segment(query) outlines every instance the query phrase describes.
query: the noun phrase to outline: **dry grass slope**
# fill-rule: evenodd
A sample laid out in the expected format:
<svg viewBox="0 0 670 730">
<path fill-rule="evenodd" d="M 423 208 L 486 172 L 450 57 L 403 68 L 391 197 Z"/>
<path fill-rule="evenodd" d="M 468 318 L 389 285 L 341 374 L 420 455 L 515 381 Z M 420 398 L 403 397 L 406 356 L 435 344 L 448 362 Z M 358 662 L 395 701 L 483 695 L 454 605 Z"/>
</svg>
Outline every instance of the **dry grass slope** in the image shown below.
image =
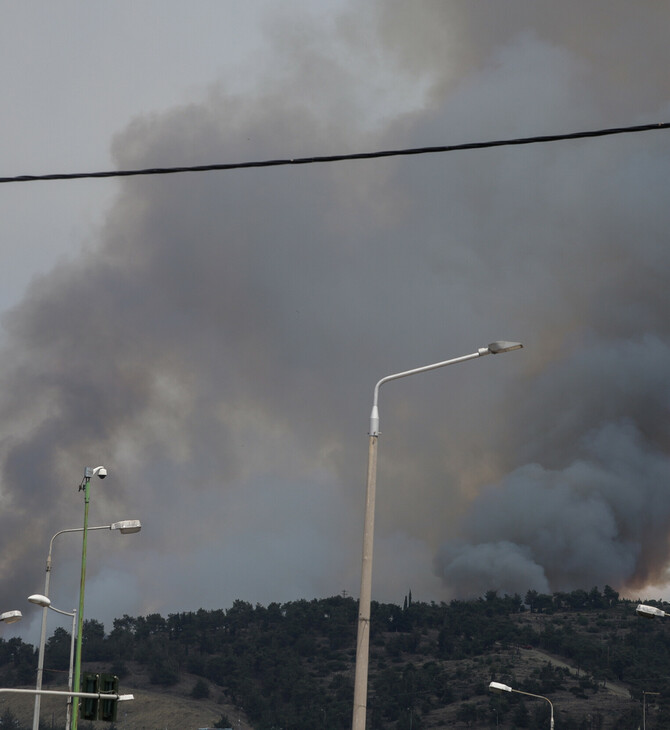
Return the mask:
<svg viewBox="0 0 670 730">
<path fill-rule="evenodd" d="M 194 699 L 189 695 L 199 678 L 193 675 L 182 674 L 178 683 L 168 688 L 160 688 L 150 683 L 146 672 L 138 665 L 127 663 L 130 674 L 121 681 L 120 692 L 134 694 L 135 700 L 119 704 L 117 721 L 114 726 L 119 730 L 195 730 L 213 726 L 223 714 L 229 718 L 235 730 L 253 730 L 243 713 L 225 701 L 217 687 L 210 685 L 210 698 Z M 32 727 L 34 700 L 32 696 L 5 694 L 0 702 L 0 714 L 9 706 L 23 727 Z M 44 696 L 41 702 L 42 725 L 46 723 L 48 727 L 63 728 L 65 721 L 65 704 L 64 699 Z M 87 730 L 89 725 L 98 730 L 108 730 L 110 724 L 102 722 L 91 723 L 80 720 L 79 725 L 80 730 Z M 110 667 L 103 665 L 85 665 L 83 671 L 108 672 Z M 47 689 L 66 689 L 51 684 Z"/>
</svg>

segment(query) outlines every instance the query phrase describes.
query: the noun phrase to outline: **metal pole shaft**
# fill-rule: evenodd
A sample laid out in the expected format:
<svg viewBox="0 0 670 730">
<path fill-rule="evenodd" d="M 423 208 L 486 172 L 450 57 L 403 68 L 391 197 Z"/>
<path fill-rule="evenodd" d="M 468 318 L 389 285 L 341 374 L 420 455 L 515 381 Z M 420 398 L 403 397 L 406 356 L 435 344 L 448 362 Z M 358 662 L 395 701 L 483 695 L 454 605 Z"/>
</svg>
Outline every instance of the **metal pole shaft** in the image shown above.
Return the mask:
<svg viewBox="0 0 670 730">
<path fill-rule="evenodd" d="M 75 648 L 76 622 L 77 612 L 73 611 L 72 629 L 70 655 L 68 682 L 68 689 L 71 693 L 73 690 L 73 669 Z M 70 694 L 67 700 L 65 730 L 68 730 L 70 726 L 72 711 L 72 697 Z"/>
<path fill-rule="evenodd" d="M 42 687 L 46 638 L 47 620 L 48 607 L 44 606 L 42 610 L 41 630 L 38 659 L 36 686 L 38 692 Z M 39 721 L 41 705 L 41 695 L 36 693 L 34 703 L 34 708 L 32 730 L 39 730 Z M 44 596 L 49 597 L 49 588 L 51 568 L 51 547 L 47 558 Z"/>
<path fill-rule="evenodd" d="M 77 632 L 74 675 L 73 682 L 73 691 L 76 695 L 80 690 L 81 672 L 81 659 L 83 632 L 84 598 L 85 588 L 88 516 L 90 497 L 90 478 L 86 477 L 84 480 L 84 502 L 85 502 L 81 569 L 79 603 L 77 627 Z M 73 703 L 71 730 L 77 730 L 78 714 L 79 702 Z"/>
<path fill-rule="evenodd" d="M 362 568 L 354 685 L 354 701 L 352 721 L 352 730 L 365 730 L 366 716 L 369 651 L 370 611 L 372 575 L 372 565 L 377 456 L 377 444 L 379 433 L 378 395 L 381 385 L 387 382 L 477 358 L 486 355 L 521 348 L 521 343 L 501 342 L 492 342 L 489 346 L 467 355 L 386 376 L 377 382 L 374 390 L 372 411 L 370 417 L 368 468 L 363 546 Z"/>
<path fill-rule="evenodd" d="M 370 611 L 372 580 L 372 567 L 376 486 L 378 434 L 369 434 L 369 449 L 363 546 L 361 584 L 360 593 L 356 659 L 354 685 L 354 701 L 352 723 L 352 730 L 365 730 L 366 717 L 369 651 L 370 625 Z"/>
<path fill-rule="evenodd" d="M 554 728 L 554 712 L 553 703 L 547 697 L 515 689 L 511 689 L 511 691 L 520 694 L 544 700 L 548 702 L 550 706 L 550 729 L 553 730 Z"/>
<path fill-rule="evenodd" d="M 134 694 L 128 694 L 105 693 L 101 692 L 94 693 L 80 692 L 76 693 L 72 692 L 53 690 L 40 690 L 40 694 L 48 696 L 65 696 L 69 694 L 83 698 L 89 698 L 102 700 L 105 699 L 112 699 L 120 702 L 134 700 Z M 37 690 L 32 689 L 10 688 L 0 688 L 0 693 L 8 693 L 32 695 L 36 694 Z"/>
</svg>

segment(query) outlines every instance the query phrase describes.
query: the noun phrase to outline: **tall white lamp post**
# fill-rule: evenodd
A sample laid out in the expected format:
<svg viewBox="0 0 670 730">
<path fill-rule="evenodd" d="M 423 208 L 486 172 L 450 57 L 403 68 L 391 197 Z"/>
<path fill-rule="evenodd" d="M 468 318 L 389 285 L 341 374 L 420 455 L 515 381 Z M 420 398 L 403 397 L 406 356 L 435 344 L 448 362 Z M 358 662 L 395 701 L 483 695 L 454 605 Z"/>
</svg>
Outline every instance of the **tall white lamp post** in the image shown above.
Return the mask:
<svg viewBox="0 0 670 730">
<path fill-rule="evenodd" d="M 544 700 L 550 704 L 550 729 L 553 730 L 554 726 L 554 714 L 552 702 L 546 697 L 539 695 L 530 693 L 515 689 L 507 685 L 497 682 L 491 681 L 489 687 L 490 690 L 500 692 L 512 692 L 536 698 Z"/>
<path fill-rule="evenodd" d="M 40 642 L 39 646 L 36 691 L 40 691 L 42 687 L 44 666 L 44 656 L 46 639 L 48 604 L 36 604 L 43 606 Z M 115 522 L 109 525 L 91 526 L 86 529 L 90 530 L 115 530 L 122 534 L 131 534 L 141 530 L 141 522 L 137 520 L 124 520 Z M 54 534 L 50 541 L 46 565 L 46 573 L 43 597 L 49 600 L 50 580 L 52 565 L 52 552 L 55 538 L 62 534 L 84 531 L 82 527 L 61 530 Z M 41 704 L 41 694 L 35 694 L 32 730 L 39 730 L 39 720 Z M 68 723 L 65 728 L 70 728 Z M 75 634 L 73 630 L 73 640 Z"/>
<path fill-rule="evenodd" d="M 72 691 L 73 681 L 73 672 L 76 622 L 76 609 L 71 612 L 64 611 L 53 606 L 50 600 L 46 595 L 38 594 L 34 594 L 28 597 L 28 601 L 42 607 L 45 610 L 52 610 L 60 614 L 72 617 L 72 624 L 68 680 L 68 691 Z M 65 729 L 69 728 L 71 715 L 72 696 L 68 696 L 66 714 L 66 718 Z M 43 657 L 44 652 L 41 646 L 41 652 Z"/>
<path fill-rule="evenodd" d="M 370 606 L 371 599 L 373 542 L 377 460 L 377 445 L 379 434 L 379 422 L 378 399 L 380 387 L 386 382 L 492 354 L 497 354 L 522 348 L 522 343 L 498 341 L 479 349 L 474 353 L 387 376 L 381 379 L 374 388 L 373 402 L 370 420 L 368 464 L 363 542 L 362 568 L 354 684 L 354 701 L 352 723 L 352 730 L 365 730 L 366 718 L 369 652 Z"/>
</svg>

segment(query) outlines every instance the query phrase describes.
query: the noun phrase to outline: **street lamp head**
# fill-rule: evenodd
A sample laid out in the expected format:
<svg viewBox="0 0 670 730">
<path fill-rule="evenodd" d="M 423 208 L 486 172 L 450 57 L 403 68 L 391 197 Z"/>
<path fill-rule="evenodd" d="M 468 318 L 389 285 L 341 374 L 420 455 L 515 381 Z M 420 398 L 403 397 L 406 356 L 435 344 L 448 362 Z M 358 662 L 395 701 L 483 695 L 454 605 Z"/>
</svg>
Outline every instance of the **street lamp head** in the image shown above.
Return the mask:
<svg viewBox="0 0 670 730">
<path fill-rule="evenodd" d="M 141 531 L 141 520 L 123 520 L 111 524 L 110 527 L 111 530 L 119 530 L 121 534 L 132 534 Z"/>
<path fill-rule="evenodd" d="M 489 685 L 489 689 L 493 691 L 506 692 L 512 692 L 512 688 L 507 685 L 498 682 L 492 681 Z"/>
<path fill-rule="evenodd" d="M 44 608 L 49 607 L 51 603 L 50 599 L 46 596 L 41 594 L 34 594 L 28 597 L 28 601 Z"/>
<path fill-rule="evenodd" d="M 652 619 L 656 617 L 664 617 L 667 615 L 666 612 L 653 606 L 643 604 L 639 604 L 636 609 L 636 612 L 638 616 Z"/>
<path fill-rule="evenodd" d="M 489 344 L 487 350 L 492 354 L 497 354 L 519 349 L 523 347 L 522 343 L 515 342 L 501 341 L 496 341 Z"/>
<path fill-rule="evenodd" d="M 76 611 L 70 612 L 59 609 L 53 606 L 50 599 L 46 596 L 41 594 L 34 594 L 28 597 L 28 601 L 41 607 L 44 609 L 49 609 L 57 613 L 69 616 L 74 619 L 76 616 Z"/>
<path fill-rule="evenodd" d="M 22 616 L 21 611 L 17 610 L 12 610 L 0 614 L 0 621 L 10 624 L 21 620 Z"/>
</svg>

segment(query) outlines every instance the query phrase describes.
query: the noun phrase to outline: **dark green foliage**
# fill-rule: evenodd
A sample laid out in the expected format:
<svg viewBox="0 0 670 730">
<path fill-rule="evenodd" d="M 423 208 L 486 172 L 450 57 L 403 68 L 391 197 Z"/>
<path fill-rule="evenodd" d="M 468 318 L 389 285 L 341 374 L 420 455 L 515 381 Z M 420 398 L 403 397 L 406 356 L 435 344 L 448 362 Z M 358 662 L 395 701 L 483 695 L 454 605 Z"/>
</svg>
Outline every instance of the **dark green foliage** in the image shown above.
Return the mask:
<svg viewBox="0 0 670 730">
<path fill-rule="evenodd" d="M 82 661 L 99 661 L 106 656 L 105 637 L 104 625 L 93 619 L 89 619 L 83 621 L 82 648 Z"/>
<path fill-rule="evenodd" d="M 117 660 L 112 663 L 111 668 L 111 673 L 117 676 L 121 680 L 128 676 L 128 669 L 126 664 L 123 661 Z"/>
<path fill-rule="evenodd" d="M 191 697 L 195 699 L 202 699 L 210 697 L 210 691 L 209 684 L 202 679 L 198 679 L 193 687 L 191 691 Z"/>
<path fill-rule="evenodd" d="M 2 713 L 0 716 L 0 730 L 25 730 L 25 728 L 22 728 L 18 720 L 12 712 L 11 709 L 7 708 Z"/>
<path fill-rule="evenodd" d="M 619 596 L 618 592 L 617 592 L 608 585 L 607 584 L 603 590 L 603 597 L 608 607 L 614 606 L 618 602 Z"/>
<path fill-rule="evenodd" d="M 179 680 L 178 668 L 175 662 L 162 656 L 154 656 L 149 663 L 149 679 L 152 684 L 168 687 L 176 684 Z"/>
<path fill-rule="evenodd" d="M 544 696 L 570 692 L 581 698 L 598 697 L 604 682 L 623 681 L 636 692 L 631 715 L 617 726 L 631 728 L 640 718 L 642 691 L 659 691 L 650 708 L 656 727 L 670 724 L 670 628 L 662 623 L 637 619 L 632 602 L 620 601 L 617 592 L 607 586 L 550 595 L 530 591 L 524 596 L 500 596 L 493 590 L 476 600 L 437 604 L 416 602 L 409 593 L 401 605 L 371 603 L 371 653 L 367 727 L 371 730 L 418 730 L 436 725 L 434 713 L 448 709 L 457 726 L 479 728 L 500 726 L 535 729 L 548 726 L 548 706 L 501 695 L 490 696 L 488 681 L 512 682 L 520 690 Z M 239 707 L 257 730 L 274 728 L 343 730 L 350 727 L 353 695 L 353 675 L 358 605 L 352 598 L 338 597 L 263 606 L 236 600 L 228 610 L 204 611 L 116 619 L 108 636 L 99 621 L 84 622 L 84 661 L 107 662 L 113 674 L 124 677 L 131 662 L 141 664 L 154 684 L 166 687 L 176 684 L 185 671 L 197 676 L 190 695 L 197 700 L 214 694 Z M 18 639 L 0 640 L 0 679 L 5 686 L 35 682 L 36 651 Z M 517 683 L 510 657 L 534 647 L 562 658 L 580 669 L 578 678 L 548 661 Z M 47 667 L 61 669 L 69 653 L 69 633 L 58 628 L 47 644 Z M 561 713 L 560 730 L 582 729 L 584 718 Z M 614 727 L 612 717 L 606 721 L 592 713 L 588 728 Z M 223 716 L 218 726 L 232 726 Z"/>
<path fill-rule="evenodd" d="M 47 670 L 44 674 L 43 680 L 45 683 L 59 678 L 59 674 L 54 674 L 53 671 L 63 672 L 68 670 L 69 664 L 71 645 L 71 634 L 67 631 L 60 627 L 55 629 L 54 633 L 48 640 L 45 647 L 45 658 L 44 665 Z"/>
<path fill-rule="evenodd" d="M 530 713 L 529 713 L 525 703 L 523 700 L 518 703 L 516 708 L 513 714 L 513 721 L 516 726 L 520 728 L 525 728 L 529 726 Z"/>
<path fill-rule="evenodd" d="M 6 641 L 0 638 L 0 665 L 2 673 L 2 687 L 14 687 L 35 682 L 37 663 L 37 651 L 30 645 L 25 643 L 19 638 L 13 638 Z"/>
</svg>

